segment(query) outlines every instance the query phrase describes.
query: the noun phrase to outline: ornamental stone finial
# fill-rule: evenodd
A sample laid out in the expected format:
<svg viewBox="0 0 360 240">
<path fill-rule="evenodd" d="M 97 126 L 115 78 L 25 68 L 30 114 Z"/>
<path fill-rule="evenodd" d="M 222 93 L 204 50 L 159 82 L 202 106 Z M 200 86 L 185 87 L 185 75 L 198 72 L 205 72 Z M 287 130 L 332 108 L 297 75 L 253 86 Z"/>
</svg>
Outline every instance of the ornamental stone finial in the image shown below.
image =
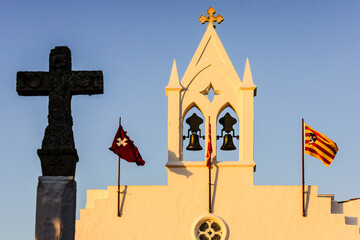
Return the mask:
<svg viewBox="0 0 360 240">
<path fill-rule="evenodd" d="M 210 7 L 207 11 L 209 17 L 204 17 L 206 16 L 202 15 L 198 18 L 199 22 L 201 22 L 203 25 L 205 22 L 209 22 L 208 26 L 211 25 L 213 25 L 215 27 L 213 24 L 214 20 L 219 24 L 225 19 L 219 14 L 217 16 L 213 16 L 215 12 L 216 12 L 214 8 Z"/>
</svg>

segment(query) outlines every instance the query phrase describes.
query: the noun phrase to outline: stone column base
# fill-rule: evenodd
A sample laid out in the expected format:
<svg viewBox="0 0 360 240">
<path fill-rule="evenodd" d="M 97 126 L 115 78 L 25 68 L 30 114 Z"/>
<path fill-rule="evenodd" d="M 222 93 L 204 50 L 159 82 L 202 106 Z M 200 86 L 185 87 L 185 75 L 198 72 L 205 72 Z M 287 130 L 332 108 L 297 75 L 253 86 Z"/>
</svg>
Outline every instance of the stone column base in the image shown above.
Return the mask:
<svg viewBox="0 0 360 240">
<path fill-rule="evenodd" d="M 76 182 L 73 176 L 40 176 L 37 189 L 36 221 L 35 234 L 35 240 L 74 240 L 75 231 L 76 196 Z"/>
</svg>

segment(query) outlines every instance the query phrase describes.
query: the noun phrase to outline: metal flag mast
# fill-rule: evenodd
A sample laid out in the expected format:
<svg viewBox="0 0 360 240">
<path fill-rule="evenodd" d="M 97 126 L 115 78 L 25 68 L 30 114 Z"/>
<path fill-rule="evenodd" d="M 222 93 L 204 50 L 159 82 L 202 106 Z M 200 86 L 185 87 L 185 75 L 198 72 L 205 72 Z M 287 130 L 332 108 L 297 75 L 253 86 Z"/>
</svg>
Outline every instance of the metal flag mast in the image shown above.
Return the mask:
<svg viewBox="0 0 360 240">
<path fill-rule="evenodd" d="M 210 159 L 209 168 L 209 213 L 212 213 L 211 198 L 211 161 Z"/>
<path fill-rule="evenodd" d="M 306 217 L 305 210 L 305 181 L 304 160 L 304 120 L 302 117 L 302 216 L 305 217 Z"/>
<path fill-rule="evenodd" d="M 117 216 L 120 217 L 121 217 L 120 210 L 120 156 L 118 156 L 118 181 L 117 196 L 118 200 L 117 198 Z M 119 129 L 121 125 L 121 117 L 119 117 Z"/>
<path fill-rule="evenodd" d="M 211 166 L 212 168 L 211 161 L 211 153 L 212 149 L 210 151 L 209 147 L 211 147 L 212 148 L 211 143 L 211 132 L 210 115 L 209 117 L 209 123 L 208 128 L 209 126 L 208 135 L 208 139 L 207 154 L 209 154 L 208 163 L 209 177 L 209 181 L 208 185 L 209 189 L 209 213 L 212 213 L 211 192 Z"/>
</svg>

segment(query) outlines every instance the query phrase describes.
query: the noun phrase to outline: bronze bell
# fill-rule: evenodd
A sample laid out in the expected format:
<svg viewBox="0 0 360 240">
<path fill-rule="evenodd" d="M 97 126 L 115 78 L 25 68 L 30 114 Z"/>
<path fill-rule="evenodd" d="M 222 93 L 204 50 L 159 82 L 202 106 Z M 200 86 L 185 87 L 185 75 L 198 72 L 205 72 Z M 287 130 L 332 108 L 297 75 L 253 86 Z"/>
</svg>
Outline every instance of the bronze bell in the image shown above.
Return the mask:
<svg viewBox="0 0 360 240">
<path fill-rule="evenodd" d="M 232 138 L 231 134 L 225 134 L 223 144 L 220 149 L 223 150 L 227 151 L 230 150 L 235 150 L 236 148 L 236 147 L 233 143 L 233 136 Z"/>
<path fill-rule="evenodd" d="M 190 127 L 188 131 L 188 136 L 183 136 L 183 140 L 185 140 L 185 138 L 190 138 L 189 144 L 186 150 L 194 151 L 198 151 L 203 149 L 200 144 L 199 141 L 199 135 L 196 133 L 199 132 L 201 138 L 202 137 L 204 140 L 204 136 L 201 136 L 201 131 L 199 127 L 203 122 L 203 120 L 194 113 L 193 112 L 192 116 L 187 119 L 186 122 Z M 191 136 L 190 134 L 191 131 Z"/>
<path fill-rule="evenodd" d="M 199 136 L 196 134 L 191 134 L 189 144 L 186 149 L 187 150 L 191 151 L 195 151 L 202 150 L 203 149 L 200 144 L 199 141 Z"/>
<path fill-rule="evenodd" d="M 226 113 L 225 116 L 220 119 L 219 122 L 223 127 L 221 131 L 221 135 L 216 137 L 218 139 L 223 137 L 224 139 L 223 144 L 220 149 L 222 150 L 229 151 L 237 149 L 233 142 L 233 137 L 235 137 L 238 139 L 239 139 L 239 135 L 235 136 L 235 132 L 233 126 L 235 123 L 236 125 L 237 120 L 234 118 L 228 113 Z M 224 132 L 226 133 L 224 137 L 223 135 L 223 131 Z M 232 132 L 232 135 L 229 133 Z"/>
</svg>

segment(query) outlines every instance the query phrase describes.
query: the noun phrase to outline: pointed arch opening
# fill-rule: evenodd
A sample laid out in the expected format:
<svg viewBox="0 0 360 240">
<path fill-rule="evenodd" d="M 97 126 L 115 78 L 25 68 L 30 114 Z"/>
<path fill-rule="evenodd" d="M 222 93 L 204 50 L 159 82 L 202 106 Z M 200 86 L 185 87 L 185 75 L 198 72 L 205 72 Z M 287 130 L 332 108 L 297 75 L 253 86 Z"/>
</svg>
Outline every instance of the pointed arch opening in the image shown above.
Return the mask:
<svg viewBox="0 0 360 240">
<path fill-rule="evenodd" d="M 240 141 L 239 137 L 239 130 L 240 124 L 239 119 L 231 104 L 227 103 L 220 109 L 219 114 L 217 118 L 217 136 L 220 137 L 217 141 L 217 162 L 228 161 L 239 161 L 239 146 L 240 148 L 239 141 Z"/>
<path fill-rule="evenodd" d="M 186 109 L 182 123 L 183 130 L 182 135 L 183 133 L 183 140 L 182 149 L 183 154 L 182 161 L 204 161 L 205 144 L 203 137 L 205 134 L 205 119 L 203 114 L 195 103 L 193 103 Z"/>
</svg>

